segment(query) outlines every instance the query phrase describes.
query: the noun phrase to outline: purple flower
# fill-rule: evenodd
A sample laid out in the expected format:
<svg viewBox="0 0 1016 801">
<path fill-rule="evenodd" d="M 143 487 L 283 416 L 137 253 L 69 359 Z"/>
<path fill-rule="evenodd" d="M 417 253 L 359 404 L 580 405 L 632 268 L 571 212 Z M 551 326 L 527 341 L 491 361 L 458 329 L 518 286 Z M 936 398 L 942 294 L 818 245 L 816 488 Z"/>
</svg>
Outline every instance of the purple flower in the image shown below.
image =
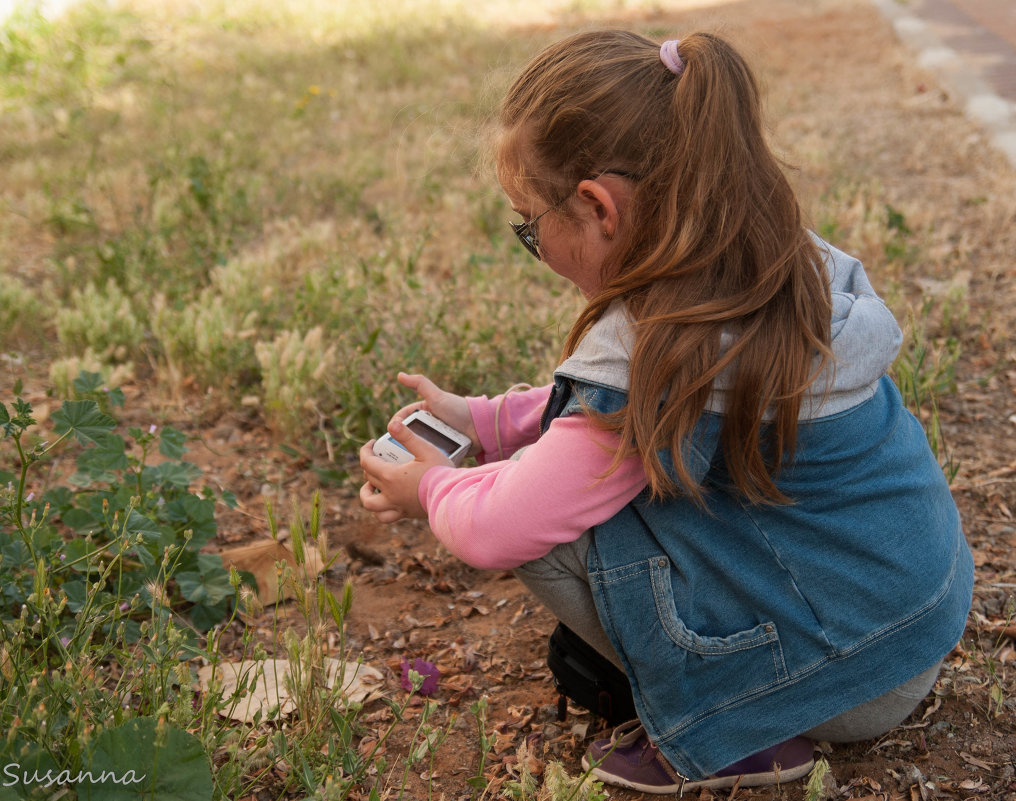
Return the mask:
<svg viewBox="0 0 1016 801">
<path fill-rule="evenodd" d="M 411 665 L 406 657 L 402 657 L 401 686 L 408 691 L 412 691 L 413 687 L 410 677 L 410 670 L 414 671 L 425 678 L 418 691 L 421 696 L 430 696 L 436 691 L 441 674 L 435 664 L 419 658 L 414 659 Z"/>
</svg>

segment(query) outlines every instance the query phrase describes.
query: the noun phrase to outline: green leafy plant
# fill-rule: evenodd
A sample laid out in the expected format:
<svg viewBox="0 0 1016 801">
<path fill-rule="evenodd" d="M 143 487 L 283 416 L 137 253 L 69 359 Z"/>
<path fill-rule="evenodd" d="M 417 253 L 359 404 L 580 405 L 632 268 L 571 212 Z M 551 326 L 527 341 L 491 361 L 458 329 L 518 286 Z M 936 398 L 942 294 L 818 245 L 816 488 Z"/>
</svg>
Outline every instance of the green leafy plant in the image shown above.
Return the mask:
<svg viewBox="0 0 1016 801">
<path fill-rule="evenodd" d="M 480 751 L 480 759 L 475 775 L 467 779 L 467 783 L 474 791 L 473 798 L 477 797 L 477 794 L 487 788 L 487 778 L 484 774 L 486 767 L 487 760 L 493 748 L 494 740 L 486 733 L 487 721 L 487 711 L 489 704 L 488 700 L 484 697 L 471 704 L 470 711 L 476 722 L 476 728 Z"/>
<path fill-rule="evenodd" d="M 135 801 L 139 796 L 154 801 L 209 801 L 212 797 L 212 779 L 209 765 L 200 740 L 193 735 L 170 726 L 162 719 L 139 717 L 113 728 L 105 730 L 97 737 L 89 759 L 89 772 L 92 779 L 106 775 L 110 777 L 106 782 L 79 782 L 81 801 Z"/>
<path fill-rule="evenodd" d="M 361 666 L 346 661 L 345 620 L 353 601 L 351 584 L 336 599 L 311 568 L 310 554 L 328 551 L 317 495 L 307 521 L 295 506 L 288 530 L 296 567 L 277 562 L 278 588 L 297 585 L 296 606 L 308 625 L 303 637 L 283 622 L 276 602 L 270 642 L 256 642 L 252 627 L 243 625 L 240 654 L 224 655 L 220 637 L 242 610 L 249 618 L 264 609 L 237 569 L 223 569 L 220 556 L 197 550 L 215 534 L 214 499 L 209 491 L 190 492 L 201 471 L 184 460 L 186 436 L 171 427 L 129 428 L 124 439 L 111 412 L 123 406 L 123 393 L 103 387 L 100 375 L 85 373 L 74 382 L 76 396 L 52 415 L 54 442 L 37 441 L 32 406 L 20 398 L 0 406 L 0 428 L 16 468 L 0 475 L 0 578 L 4 585 L 0 615 L 0 724 L 6 731 L 0 751 L 17 776 L 15 797 L 33 799 L 74 792 L 82 799 L 147 797 L 156 801 L 230 799 L 269 789 L 280 797 L 343 799 L 367 786 L 373 798 L 407 784 L 410 772 L 430 763 L 454 724 L 434 725 L 435 704 L 428 699 L 413 724 L 406 715 L 426 677 L 410 670 L 411 689 L 403 698 L 382 698 L 390 720 L 381 735 L 364 747 L 363 702 L 347 696 Z M 232 711 L 249 702 L 272 654 L 288 668 L 271 676 L 277 699 L 243 722 L 231 720 Z M 47 477 L 51 487 L 36 497 L 33 479 L 58 448 L 79 448 L 71 474 Z M 198 682 L 192 659 L 214 668 L 237 661 L 247 666 L 229 687 L 213 677 L 206 687 Z M 400 760 L 392 760 L 394 734 L 414 725 Z M 332 658 L 325 633 L 331 628 L 339 633 L 338 660 Z M 279 525 L 269 504 L 269 527 L 276 536 Z M 149 464 L 156 451 L 163 460 Z"/>
<path fill-rule="evenodd" d="M 111 411 L 123 405 L 122 392 L 103 388 L 98 374 L 83 374 L 74 382 L 79 398 L 67 401 L 52 415 L 54 442 L 38 441 L 32 407 L 19 396 L 10 406 L 0 402 L 0 427 L 16 470 L 3 472 L 0 494 L 0 675 L 5 691 L 0 698 L 0 721 L 7 733 L 0 750 L 20 770 L 17 791 L 23 798 L 53 797 L 54 785 L 74 784 L 103 798 L 120 789 L 115 779 L 131 770 L 152 776 L 149 798 L 206 800 L 197 783 L 191 796 L 172 795 L 172 777 L 155 780 L 154 759 L 169 765 L 194 745 L 189 735 L 165 722 L 190 702 L 189 676 L 179 674 L 180 659 L 194 648 L 198 632 L 228 614 L 237 587 L 217 557 L 197 551 L 215 533 L 212 494 L 189 492 L 201 471 L 181 459 L 186 436 L 172 428 L 127 429 L 133 446 L 119 433 Z M 121 725 L 149 726 L 155 737 L 133 736 L 117 770 L 97 756 L 118 742 L 110 732 Z M 73 473 L 56 475 L 49 456 L 73 442 L 79 448 Z M 153 467 L 148 459 L 156 447 L 165 460 Z M 47 465 L 51 473 L 38 483 L 33 476 Z M 202 755 L 193 769 L 208 771 L 208 760 Z"/>
<path fill-rule="evenodd" d="M 109 410 L 124 403 L 120 390 L 102 391 L 98 374 L 84 373 L 75 381 L 75 389 L 84 399 L 66 401 L 52 416 L 56 441 L 29 446 L 25 434 L 35 423 L 30 405 L 19 399 L 13 403 L 13 414 L 0 404 L 0 423 L 16 451 L 18 475 L 0 506 L 0 522 L 7 524 L 0 534 L 5 609 L 13 618 L 34 592 L 37 604 L 46 579 L 52 576 L 51 593 L 60 593 L 68 599 L 63 613 L 68 619 L 80 612 L 90 591 L 98 603 L 141 595 L 151 600 L 145 584 L 174 575 L 166 590 L 169 605 L 189 604 L 190 620 L 201 630 L 227 615 L 233 591 L 218 556 L 198 552 L 216 533 L 214 509 L 217 500 L 233 505 L 235 500 L 228 491 L 217 498 L 211 490 L 190 491 L 202 473 L 197 466 L 184 460 L 186 435 L 171 427 L 128 428 L 125 440 Z M 36 493 L 30 489 L 29 471 L 40 467 L 48 456 L 67 440 L 81 445 L 67 484 Z M 148 464 L 154 451 L 164 459 L 156 465 Z"/>
</svg>

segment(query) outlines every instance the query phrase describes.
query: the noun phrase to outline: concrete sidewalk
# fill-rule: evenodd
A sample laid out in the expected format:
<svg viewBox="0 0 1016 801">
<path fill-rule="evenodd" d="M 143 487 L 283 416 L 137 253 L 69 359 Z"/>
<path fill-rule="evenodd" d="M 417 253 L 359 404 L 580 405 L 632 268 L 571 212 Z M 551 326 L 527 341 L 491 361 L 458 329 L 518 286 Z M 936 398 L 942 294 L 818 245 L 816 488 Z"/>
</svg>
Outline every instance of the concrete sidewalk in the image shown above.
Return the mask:
<svg viewBox="0 0 1016 801">
<path fill-rule="evenodd" d="M 985 129 L 994 144 L 1016 168 L 1016 2 L 1012 0 L 914 0 L 905 4 L 895 0 L 872 0 L 873 4 L 891 21 L 899 38 L 914 51 L 918 64 L 936 75 L 941 85 L 954 96 L 969 117 Z"/>
</svg>

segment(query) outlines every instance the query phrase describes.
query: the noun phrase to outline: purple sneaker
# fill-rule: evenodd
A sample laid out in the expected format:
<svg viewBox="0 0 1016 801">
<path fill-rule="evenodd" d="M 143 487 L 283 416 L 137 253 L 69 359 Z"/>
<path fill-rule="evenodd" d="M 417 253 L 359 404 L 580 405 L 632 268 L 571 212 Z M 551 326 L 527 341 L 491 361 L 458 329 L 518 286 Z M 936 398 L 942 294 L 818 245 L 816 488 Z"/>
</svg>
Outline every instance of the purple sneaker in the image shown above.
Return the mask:
<svg viewBox="0 0 1016 801">
<path fill-rule="evenodd" d="M 647 793 L 673 793 L 702 788 L 728 788 L 738 783 L 744 787 L 768 785 L 792 781 L 806 776 L 813 768 L 813 743 L 805 737 L 796 737 L 740 760 L 706 779 L 697 781 L 686 780 L 672 768 L 649 738 L 638 719 L 618 726 L 609 739 L 595 741 L 582 759 L 582 767 L 601 781 Z"/>
</svg>

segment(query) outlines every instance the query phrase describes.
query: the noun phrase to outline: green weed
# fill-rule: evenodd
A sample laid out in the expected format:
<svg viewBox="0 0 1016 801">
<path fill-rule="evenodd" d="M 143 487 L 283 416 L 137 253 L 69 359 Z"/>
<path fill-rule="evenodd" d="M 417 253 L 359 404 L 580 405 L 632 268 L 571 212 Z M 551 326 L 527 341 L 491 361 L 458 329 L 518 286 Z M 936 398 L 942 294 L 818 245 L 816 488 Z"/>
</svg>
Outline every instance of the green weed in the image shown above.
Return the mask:
<svg viewBox="0 0 1016 801">
<path fill-rule="evenodd" d="M 948 480 L 952 483 L 961 468 L 942 431 L 939 399 L 957 391 L 956 373 L 969 312 L 964 285 L 950 285 L 943 291 L 923 294 L 917 310 L 900 297 L 899 276 L 920 262 L 924 254 L 917 234 L 902 210 L 880 200 L 883 193 L 880 187 L 859 185 L 844 179 L 834 185 L 820 203 L 818 233 L 834 244 L 860 255 L 874 281 L 879 278 L 890 287 L 888 304 L 903 310 L 905 338 L 901 349 L 890 370 L 907 406 L 921 421 L 930 445 Z M 927 276 L 912 276 L 922 283 L 937 287 L 944 283 L 933 281 Z"/>
<path fill-rule="evenodd" d="M 588 771 L 575 777 L 569 775 L 561 763 L 552 761 L 543 766 L 542 777 L 536 775 L 531 764 L 532 757 L 527 746 L 524 742 L 517 751 L 517 777 L 506 782 L 500 792 L 501 796 L 516 801 L 599 801 L 605 801 L 608 797 L 603 788 L 602 783 L 592 777 Z"/>
<path fill-rule="evenodd" d="M 235 589 L 218 556 L 197 551 L 215 533 L 212 496 L 188 491 L 197 469 L 183 460 L 185 437 L 173 428 L 128 429 L 133 446 L 115 430 L 116 422 L 93 398 L 65 401 L 53 416 L 55 441 L 39 443 L 29 431 L 36 425 L 31 406 L 18 397 L 10 407 L 0 402 L 0 420 L 6 452 L 12 451 L 14 472 L 0 471 L 0 577 L 4 586 L 0 607 L 0 659 L 5 691 L 0 706 L 0 722 L 8 733 L 1 747 L 11 763 L 47 781 L 24 780 L 27 797 L 50 797 L 52 782 L 88 771 L 100 774 L 109 769 L 107 750 L 122 725 L 149 726 L 148 748 L 135 735 L 121 757 L 149 778 L 146 787 L 160 799 L 174 780 L 149 769 L 160 758 L 178 759 L 194 745 L 193 737 L 160 721 L 191 700 L 178 669 L 182 655 L 195 647 L 196 634 L 227 614 Z M 77 441 L 76 470 L 62 481 L 34 479 L 56 450 Z M 111 411 L 123 403 L 122 393 L 100 390 L 98 376 L 84 374 L 74 383 L 82 396 L 102 395 L 103 406 Z M 166 461 L 150 467 L 147 456 L 156 448 Z M 173 609 L 187 608 L 186 619 L 175 619 Z"/>
<path fill-rule="evenodd" d="M 952 336 L 945 338 L 937 348 L 927 335 L 924 324 L 930 306 L 926 304 L 919 319 L 911 309 L 907 326 L 908 335 L 891 371 L 905 402 L 923 424 L 931 448 L 942 467 L 950 484 L 958 473 L 960 466 L 947 442 L 941 427 L 938 398 L 956 390 L 956 367 L 961 351 L 959 340 Z"/>
<path fill-rule="evenodd" d="M 136 312 L 131 298 L 110 278 L 103 287 L 88 283 L 82 290 L 73 289 L 67 306 L 57 311 L 55 322 L 59 341 L 68 353 L 76 353 L 89 349 L 98 354 L 103 363 L 110 364 L 123 363 L 132 355 L 136 356 L 140 345 L 144 339 L 145 329 Z"/>
<path fill-rule="evenodd" d="M 236 798 L 270 790 L 279 797 L 341 799 L 368 788 L 373 798 L 406 787 L 410 773 L 430 765 L 455 722 L 433 723 L 436 705 L 428 700 L 412 725 L 406 715 L 425 677 L 411 670 L 412 691 L 400 699 L 382 698 L 390 721 L 380 737 L 362 749 L 361 703 L 346 698 L 351 676 L 344 631 L 352 600 L 350 583 L 336 599 L 309 566 L 312 550 L 323 558 L 329 551 L 316 495 L 307 520 L 295 507 L 288 530 L 296 567 L 277 563 L 278 588 L 297 586 L 296 606 L 308 632 L 299 636 L 274 605 L 271 641 L 257 643 L 252 627 L 243 623 L 239 653 L 225 654 L 221 644 L 224 631 L 264 609 L 253 590 L 254 578 L 224 567 L 220 556 L 197 550 L 215 534 L 214 504 L 234 502 L 230 493 L 191 492 L 201 472 L 184 460 L 186 437 L 171 427 L 130 428 L 122 437 L 113 416 L 124 404 L 123 393 L 104 387 L 99 374 L 83 374 L 73 383 L 77 395 L 53 414 L 55 441 L 37 442 L 32 407 L 19 398 L 0 405 L 3 452 L 15 469 L 0 471 L 0 724 L 6 732 L 0 751 L 17 770 L 25 798 L 50 798 L 56 784 L 64 797 L 113 797 L 109 779 L 94 789 L 88 776 L 145 775 L 134 790 L 159 801 L 173 797 L 193 801 Z M 287 663 L 286 678 L 274 688 L 278 699 L 242 722 L 229 719 L 265 674 L 268 657 Z M 34 477 L 74 442 L 78 450 L 73 474 Z M 226 664 L 250 665 L 231 687 L 215 678 L 214 670 Z M 402 752 L 390 744 L 394 734 L 414 726 Z M 199 691 L 197 665 L 210 665 L 213 677 Z M 277 536 L 279 525 L 269 505 L 269 528 Z M 329 649 L 329 630 L 338 633 L 338 649 Z M 170 773 L 157 767 L 181 764 Z"/>
<path fill-rule="evenodd" d="M 33 322 L 40 316 L 43 310 L 43 304 L 26 283 L 15 275 L 7 274 L 0 283 L 0 331 L 4 331 L 6 344 L 10 346 L 27 339 L 32 329 Z"/>
<path fill-rule="evenodd" d="M 981 630 L 976 631 L 975 640 L 965 648 L 968 658 L 980 667 L 987 676 L 988 692 L 986 701 L 985 716 L 989 721 L 1010 712 L 1013 705 L 1012 699 L 1007 696 L 1007 687 L 1004 666 L 1000 664 L 997 658 L 999 651 L 1003 649 L 1006 639 L 1005 631 L 1010 630 L 1016 617 L 1016 597 L 1009 595 L 1005 610 L 1005 620 L 999 628 L 1000 632 L 986 644 L 983 640 Z"/>
<path fill-rule="evenodd" d="M 13 148 L 3 197 L 22 213 L 6 239 L 11 259 L 18 259 L 18 241 L 45 240 L 0 297 L 0 315 L 23 327 L 30 320 L 58 391 L 66 391 L 80 369 L 154 380 L 153 389 L 178 400 L 188 387 L 230 405 L 256 398 L 269 426 L 289 441 L 323 438 L 333 459 L 342 460 L 382 428 L 393 406 L 406 400 L 393 382 L 397 370 L 425 371 L 461 390 L 482 391 L 549 373 L 562 336 L 559 321 L 573 311 L 577 300 L 556 278 L 534 270 L 507 231 L 508 209 L 487 176 L 474 171 L 496 90 L 487 78 L 509 54 L 499 37 L 496 48 L 469 4 L 435 10 L 409 1 L 397 10 L 400 25 L 369 3 L 294 7 L 254 3 L 207 5 L 184 19 L 141 4 L 119 13 L 76 12 L 52 23 L 28 11 L 7 25 L 12 71 L 0 81 L 0 103 L 18 103 L 20 114 L 11 118 Z M 465 61 L 480 64 L 474 74 L 459 69 Z"/>
<path fill-rule="evenodd" d="M 829 781 L 832 777 L 828 761 L 823 757 L 816 759 L 815 764 L 806 781 L 804 796 L 805 801 L 823 801 L 830 797 Z"/>
<path fill-rule="evenodd" d="M 906 223 L 905 215 L 900 211 L 887 204 L 885 208 L 885 227 L 888 235 L 884 245 L 884 253 L 887 261 L 892 262 L 913 263 L 916 259 L 918 251 L 912 240 L 913 232 Z"/>
</svg>

